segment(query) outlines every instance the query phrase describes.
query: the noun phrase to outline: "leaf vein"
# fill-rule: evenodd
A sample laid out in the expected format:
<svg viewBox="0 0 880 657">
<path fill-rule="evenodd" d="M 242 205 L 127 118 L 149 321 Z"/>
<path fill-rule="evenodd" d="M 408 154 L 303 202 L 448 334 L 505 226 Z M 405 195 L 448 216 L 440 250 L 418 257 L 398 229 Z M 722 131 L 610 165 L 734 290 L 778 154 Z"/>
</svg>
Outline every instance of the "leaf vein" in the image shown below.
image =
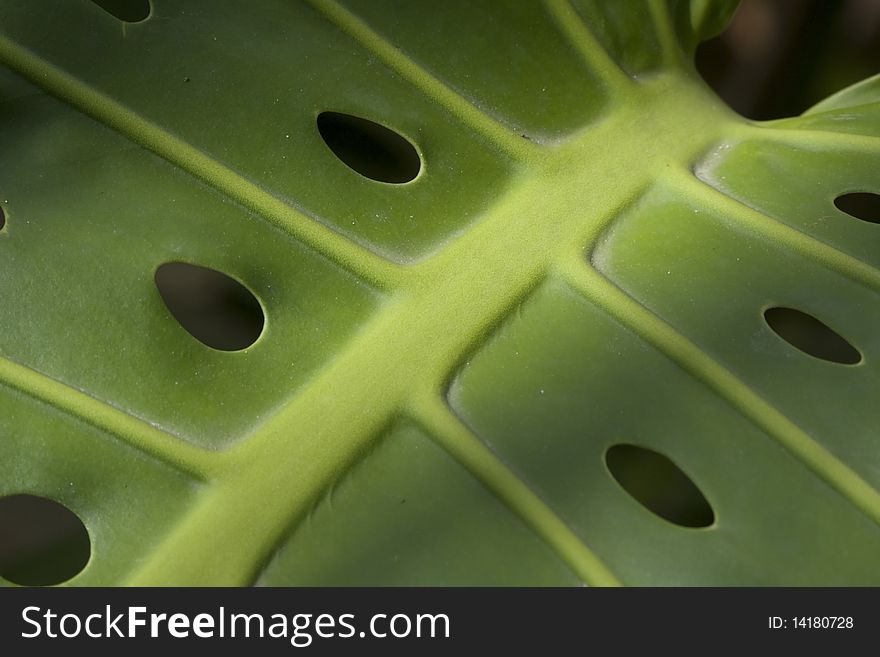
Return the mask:
<svg viewBox="0 0 880 657">
<path fill-rule="evenodd" d="M 687 372 L 706 385 L 734 408 L 787 450 L 876 523 L 880 525 L 880 493 L 855 472 L 717 361 L 594 268 L 590 266 L 579 256 L 568 259 L 559 266 L 560 274 L 577 292 L 604 310 L 625 327 L 660 351 Z"/>
</svg>

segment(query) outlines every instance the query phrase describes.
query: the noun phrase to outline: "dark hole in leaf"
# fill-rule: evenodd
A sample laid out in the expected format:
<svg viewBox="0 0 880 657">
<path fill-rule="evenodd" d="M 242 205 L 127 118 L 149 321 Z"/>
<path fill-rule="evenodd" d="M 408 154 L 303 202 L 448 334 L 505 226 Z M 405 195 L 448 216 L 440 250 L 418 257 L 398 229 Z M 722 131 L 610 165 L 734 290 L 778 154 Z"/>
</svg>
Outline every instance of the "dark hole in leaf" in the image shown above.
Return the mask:
<svg viewBox="0 0 880 657">
<path fill-rule="evenodd" d="M 235 351 L 247 348 L 257 340 L 263 329 L 265 319 L 261 305 L 254 295 L 242 284 L 225 274 L 209 268 L 181 262 L 170 262 L 160 266 L 155 273 L 155 283 L 167 307 L 176 320 L 192 335 L 206 345 L 218 350 Z"/>
<path fill-rule="evenodd" d="M 27 586 L 43 586 L 59 584 L 72 578 L 84 568 L 90 559 L 91 547 L 88 532 L 80 519 L 71 511 L 61 504 L 52 500 L 27 494 L 18 494 L 0 498 L 0 576 L 16 584 Z"/>
<path fill-rule="evenodd" d="M 798 310 L 782 307 L 775 307 L 764 311 L 764 318 L 771 329 L 792 346 L 812 356 L 828 361 L 844 364 L 855 364 L 861 361 L 861 354 L 846 340 L 822 322 L 810 315 Z"/>
<path fill-rule="evenodd" d="M 0 229 L 1 231 L 4 227 L 6 222 L 5 213 L 2 207 L 0 207 Z"/>
<path fill-rule="evenodd" d="M 322 138 L 335 155 L 350 168 L 367 178 L 386 183 L 405 183 L 414 179 L 420 171 L 421 162 L 415 147 L 406 139 L 392 130 L 366 119 L 335 112 L 322 112 L 317 119 L 317 127 Z"/>
<path fill-rule="evenodd" d="M 120 21 L 131 23 L 141 22 L 150 16 L 151 9 L 149 0 L 91 0 L 97 5 Z"/>
<path fill-rule="evenodd" d="M 633 498 L 652 512 L 668 521 L 681 526 L 698 528 L 710 526 L 714 521 L 714 512 L 705 497 L 688 476 L 669 459 L 658 452 L 631 444 L 617 444 L 608 449 L 605 455 L 606 464 L 613 477 Z"/>
<path fill-rule="evenodd" d="M 867 222 L 876 223 L 880 223 L 880 195 L 867 192 L 855 192 L 841 195 L 836 198 L 834 202 L 835 206 L 840 210 L 854 217 Z"/>
<path fill-rule="evenodd" d="M 126 23 L 139 23 L 149 17 L 150 13 L 150 0 L 91 0 L 97 5 L 109 14 Z"/>
</svg>

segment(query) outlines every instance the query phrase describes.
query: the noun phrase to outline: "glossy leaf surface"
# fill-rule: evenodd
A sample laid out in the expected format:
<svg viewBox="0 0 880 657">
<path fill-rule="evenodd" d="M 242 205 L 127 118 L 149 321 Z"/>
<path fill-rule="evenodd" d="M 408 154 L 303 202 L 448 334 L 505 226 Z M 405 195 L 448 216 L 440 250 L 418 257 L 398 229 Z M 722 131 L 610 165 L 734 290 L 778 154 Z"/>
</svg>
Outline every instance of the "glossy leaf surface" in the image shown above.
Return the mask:
<svg viewBox="0 0 880 657">
<path fill-rule="evenodd" d="M 291 1 L 151 0 L 146 19 L 126 22 L 91 0 L 0 0 L 0 365 L 0 497 L 31 495 L 58 501 L 83 521 L 91 543 L 91 559 L 69 584 L 452 585 L 880 585 L 880 226 L 839 210 L 834 201 L 847 193 L 880 194 L 880 87 L 875 79 L 844 91 L 796 118 L 759 124 L 735 116 L 706 88 L 689 63 L 698 42 L 721 30 L 735 3 L 699 0 L 491 2 Z M 260 305 L 266 325 L 239 351 L 214 350 L 178 324 L 154 279 L 164 263 L 192 263 L 237 283 Z M 625 443 L 666 457 L 706 500 L 715 519 L 682 528 L 641 505 L 609 472 L 605 454 Z M 413 178 L 377 181 L 320 133 L 319 116 L 355 117 L 416 152 L 421 167 Z M 769 308 L 792 308 L 819 320 L 862 356 L 845 367 L 794 349 L 764 321 Z"/>
</svg>

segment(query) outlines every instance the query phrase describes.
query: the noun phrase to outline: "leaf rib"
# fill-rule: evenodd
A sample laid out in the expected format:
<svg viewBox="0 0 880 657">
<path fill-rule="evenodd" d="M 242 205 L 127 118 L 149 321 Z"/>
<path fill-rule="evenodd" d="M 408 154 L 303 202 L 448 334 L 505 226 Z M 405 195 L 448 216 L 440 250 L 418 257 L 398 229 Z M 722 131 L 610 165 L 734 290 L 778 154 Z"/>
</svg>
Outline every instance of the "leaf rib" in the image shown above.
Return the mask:
<svg viewBox="0 0 880 657">
<path fill-rule="evenodd" d="M 0 36 L 0 61 L 19 73 L 47 92 L 81 111 L 180 168 L 249 209 L 276 228 L 311 247 L 337 264 L 384 290 L 396 289 L 402 279 L 402 267 L 357 244 L 301 210 L 290 205 L 190 144 L 66 72 L 21 47 L 6 37 Z"/>
<path fill-rule="evenodd" d="M 723 399 L 808 467 L 876 523 L 880 525 L 880 493 L 854 471 L 816 441 L 724 367 L 659 317 L 583 260 L 581 251 L 559 264 L 559 273 L 573 289 L 598 306 L 629 330 L 656 348 L 687 372 L 716 392 Z"/>
<path fill-rule="evenodd" d="M 477 131 L 514 160 L 524 160 L 539 146 L 532 141 L 522 139 L 512 130 L 481 109 L 476 103 L 455 91 L 374 30 L 360 18 L 334 0 L 307 0 L 311 5 L 324 15 L 326 19 L 352 38 L 418 89 L 426 96 L 437 103 L 463 124 Z"/>
<path fill-rule="evenodd" d="M 592 32 L 571 5 L 570 0 L 545 0 L 545 4 L 558 29 L 567 39 L 589 69 L 595 71 L 612 92 L 622 96 L 628 94 L 634 82 L 598 41 Z"/>
<path fill-rule="evenodd" d="M 692 171 L 677 170 L 670 173 L 667 181 L 685 197 L 698 201 L 718 213 L 751 231 L 760 235 L 797 253 L 808 257 L 823 266 L 869 288 L 880 291 L 880 270 L 753 208 L 741 201 L 730 196 L 698 177 Z"/>
<path fill-rule="evenodd" d="M 222 457 L 221 453 L 200 449 L 183 440 L 113 406 L 52 378 L 5 358 L 0 358 L 0 383 L 48 405 L 111 435 L 127 444 L 152 456 L 192 476 L 205 480 L 213 478 L 218 472 Z"/>
<path fill-rule="evenodd" d="M 670 11 L 666 0 L 649 0 L 648 5 L 653 21 L 654 28 L 662 49 L 663 63 L 672 68 L 681 67 L 684 63 L 684 54 L 680 46 L 677 34 L 676 34 Z"/>
<path fill-rule="evenodd" d="M 583 581 L 592 586 L 620 586 L 621 582 L 603 562 L 565 523 L 547 504 L 520 479 L 460 420 L 435 393 L 417 396 L 411 403 L 409 409 L 413 419 L 450 454 L 463 465 L 514 512 L 554 550 Z"/>
<path fill-rule="evenodd" d="M 769 124 L 747 125 L 737 126 L 744 136 L 777 142 L 798 147 L 831 148 L 835 149 L 843 147 L 858 152 L 880 155 L 880 137 L 811 128 L 797 128 L 797 119 L 784 119 L 782 124 L 775 121 Z"/>
</svg>

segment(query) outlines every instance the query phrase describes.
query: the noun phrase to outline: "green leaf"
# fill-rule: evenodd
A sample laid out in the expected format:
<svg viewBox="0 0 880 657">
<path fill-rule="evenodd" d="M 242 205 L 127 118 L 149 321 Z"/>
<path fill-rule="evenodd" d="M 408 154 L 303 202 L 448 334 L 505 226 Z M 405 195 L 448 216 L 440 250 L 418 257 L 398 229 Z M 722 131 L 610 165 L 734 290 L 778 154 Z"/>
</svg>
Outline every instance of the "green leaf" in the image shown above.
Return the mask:
<svg viewBox="0 0 880 657">
<path fill-rule="evenodd" d="M 709 91 L 689 63 L 698 42 L 719 31 L 735 3 L 695 1 L 397 2 L 390 0 L 264 0 L 247 5 L 229 0 L 151 0 L 147 19 L 133 1 L 0 0 L 0 208 L 0 497 L 28 494 L 58 501 L 82 519 L 90 536 L 91 559 L 69 584 L 296 585 L 863 585 L 880 583 L 880 412 L 875 398 L 880 386 L 880 226 L 834 205 L 839 196 L 880 194 L 880 111 L 875 80 L 842 92 L 797 118 L 758 124 L 737 116 Z M 266 317 L 257 341 L 219 343 L 193 323 L 211 307 L 212 329 L 238 307 Z M 156 271 L 168 263 L 226 286 L 238 301 L 210 307 L 196 281 L 174 294 L 157 288 Z M 688 508 L 708 503 L 714 522 L 688 523 Z M 0 542 L 14 543 L 16 529 L 0 519 Z M 856 358 L 836 363 L 829 340 Z"/>
<path fill-rule="evenodd" d="M 804 114 L 809 115 L 831 112 L 874 104 L 880 102 L 880 75 L 876 75 L 842 90 L 836 93 L 807 110 Z"/>
</svg>

